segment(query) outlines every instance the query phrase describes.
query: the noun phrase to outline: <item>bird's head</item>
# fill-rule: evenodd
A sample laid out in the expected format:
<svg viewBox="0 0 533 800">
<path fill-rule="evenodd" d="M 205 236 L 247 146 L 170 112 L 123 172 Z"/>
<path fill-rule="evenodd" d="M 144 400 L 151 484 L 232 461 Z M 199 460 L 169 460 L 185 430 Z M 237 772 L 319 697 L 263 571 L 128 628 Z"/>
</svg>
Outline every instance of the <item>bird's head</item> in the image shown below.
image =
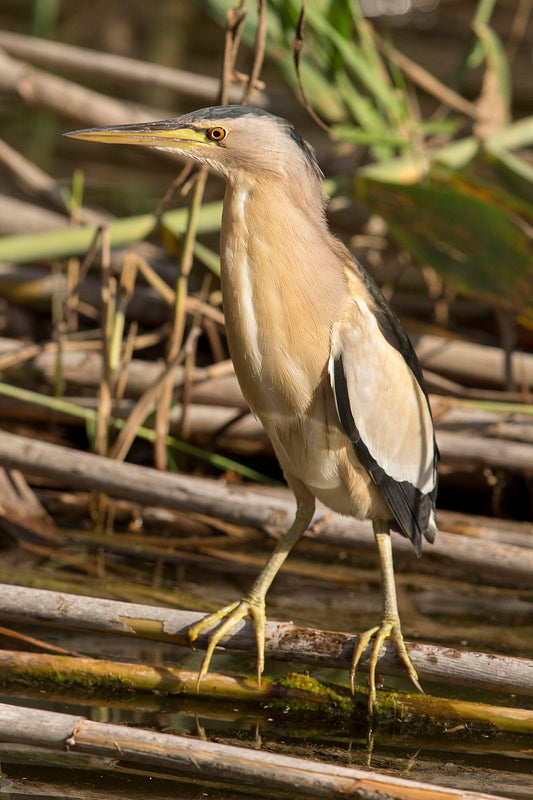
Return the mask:
<svg viewBox="0 0 533 800">
<path fill-rule="evenodd" d="M 131 144 L 176 152 L 208 165 L 231 181 L 246 176 L 253 178 L 262 175 L 296 178 L 300 169 L 318 179 L 321 175 L 313 149 L 300 136 L 288 122 L 261 109 L 249 106 L 230 105 L 207 108 L 192 112 L 180 117 L 163 121 L 79 130 L 65 135 L 91 141 L 122 144 Z"/>
</svg>

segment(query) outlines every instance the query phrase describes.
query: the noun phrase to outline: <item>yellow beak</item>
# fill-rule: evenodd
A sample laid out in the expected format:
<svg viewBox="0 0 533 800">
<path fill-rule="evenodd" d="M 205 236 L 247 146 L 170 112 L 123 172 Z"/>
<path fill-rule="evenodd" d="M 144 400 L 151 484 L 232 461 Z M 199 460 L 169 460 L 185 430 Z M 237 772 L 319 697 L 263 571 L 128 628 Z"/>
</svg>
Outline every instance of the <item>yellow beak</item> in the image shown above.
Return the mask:
<svg viewBox="0 0 533 800">
<path fill-rule="evenodd" d="M 69 137 L 96 142 L 141 145 L 150 147 L 169 148 L 184 150 L 199 146 L 212 144 L 203 131 L 190 127 L 179 127 L 179 120 L 169 120 L 167 121 L 126 125 L 114 127 L 106 127 L 83 129 L 63 134 Z"/>
</svg>

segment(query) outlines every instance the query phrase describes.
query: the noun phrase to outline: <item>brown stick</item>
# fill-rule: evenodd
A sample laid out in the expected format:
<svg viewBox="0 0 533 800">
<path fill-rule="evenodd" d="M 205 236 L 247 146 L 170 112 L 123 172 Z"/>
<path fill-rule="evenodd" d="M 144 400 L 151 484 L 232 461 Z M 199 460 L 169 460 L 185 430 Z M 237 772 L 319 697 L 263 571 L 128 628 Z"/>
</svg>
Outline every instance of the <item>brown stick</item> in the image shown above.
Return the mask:
<svg viewBox="0 0 533 800">
<path fill-rule="evenodd" d="M 386 55 L 389 60 L 397 64 L 411 81 L 421 89 L 449 107 L 475 120 L 479 118 L 479 111 L 476 104 L 469 101 L 437 79 L 433 74 L 393 47 L 390 42 L 386 41 L 371 28 L 374 40 L 380 51 Z"/>
<path fill-rule="evenodd" d="M 367 709 L 367 690 L 357 686 L 354 696 L 350 695 L 347 688 L 327 686 L 309 677 L 292 673 L 285 679 L 275 680 L 264 677 L 259 687 L 255 678 L 235 677 L 210 671 L 203 679 L 199 689 L 197 685 L 197 672 L 180 669 L 167 665 L 160 667 L 139 663 L 119 662 L 64 653 L 54 654 L 0 650 L 0 676 L 3 685 L 29 685 L 45 687 L 66 684 L 71 688 L 117 690 L 179 694 L 201 699 L 198 695 L 230 700 L 243 700 L 262 704 L 282 700 L 284 706 L 301 719 L 308 710 L 334 711 L 338 727 L 349 724 L 355 709 Z M 396 719 L 402 718 L 430 720 L 439 725 L 452 721 L 480 724 L 503 731 L 526 734 L 533 733 L 533 711 L 462 700 L 441 698 L 418 694 L 378 692 L 374 709 L 375 719 L 390 719 L 392 703 Z"/>
<path fill-rule="evenodd" d="M 485 346 L 473 343 L 425 334 L 413 339 L 416 351 L 422 365 L 426 369 L 463 379 L 477 386 L 485 386 L 489 383 L 495 383 L 503 387 L 505 376 L 505 353 L 501 348 Z M 533 354 L 514 352 L 512 356 L 513 372 L 520 384 L 526 386 L 533 386 Z"/>
<path fill-rule="evenodd" d="M 9 173 L 15 184 L 27 194 L 49 203 L 63 214 L 68 215 L 69 212 L 57 181 L 4 141 L 0 141 L 0 162 L 2 169 Z M 81 206 L 76 211 L 78 220 L 85 223 L 100 224 L 107 219 L 107 215 Z M 18 222 L 21 232 L 29 232 Z M 0 44 L 2 33 L 0 30 Z"/>
<path fill-rule="evenodd" d="M 443 460 L 459 463 L 468 463 L 476 465 L 495 467 L 504 469 L 533 471 L 533 445 L 521 442 L 513 442 L 495 438 L 483 438 L 479 436 L 467 436 L 449 432 L 437 431 L 437 441 Z"/>
<path fill-rule="evenodd" d="M 522 471 L 533 464 L 533 428 L 530 415 L 510 417 L 507 411 L 489 412 L 461 405 L 432 395 L 431 400 L 437 427 L 437 439 L 443 462 L 466 463 L 496 468 Z M 191 431 L 204 438 L 215 435 L 238 417 L 238 409 L 247 407 L 232 370 L 223 379 L 215 379 L 208 383 L 204 380 L 210 373 L 207 369 L 194 369 L 192 375 L 195 386 L 191 398 L 194 403 L 204 402 L 231 406 L 234 408 L 190 408 Z M 88 353 L 80 352 L 65 353 L 63 360 L 63 373 L 66 381 L 86 386 L 98 386 L 101 373 L 101 355 L 95 352 Z M 126 390 L 129 395 L 138 394 L 160 381 L 161 371 L 158 365 L 134 359 L 130 362 Z M 238 439 L 253 439 L 266 448 L 270 447 L 259 421 L 248 416 L 245 424 L 236 425 L 230 433 Z M 45 349 L 30 361 L 41 379 L 51 380 L 55 372 L 55 356 L 53 348 Z M 19 343 L 0 339 L 0 357 L 6 350 L 15 352 L 23 347 Z M 172 374 L 173 385 L 183 382 L 184 370 L 178 367 Z M 489 435 L 481 436 L 473 432 L 479 429 L 481 422 Z M 6 353 L 3 358 L 3 366 L 9 357 Z M 189 311 L 195 307 L 189 303 Z"/>
<path fill-rule="evenodd" d="M 102 633 L 110 633 L 187 645 L 187 629 L 202 617 L 202 613 L 101 599 L 3 584 L 0 588 L 0 620 L 29 624 L 43 624 Z M 528 695 L 533 695 L 533 660 L 463 651 L 423 644 L 407 643 L 410 657 L 421 679 L 500 690 Z M 349 669 L 357 635 L 299 627 L 292 624 L 272 621 L 266 627 L 266 656 L 278 659 L 341 669 Z M 227 649 L 254 653 L 256 646 L 252 623 L 245 621 L 236 626 L 233 632 L 222 640 Z M 397 675 L 403 674 L 404 668 L 392 643 L 384 644 L 380 662 L 380 672 Z M 366 671 L 372 648 L 368 645 L 360 667 Z M 205 647 L 208 637 L 205 633 L 198 640 L 198 646 Z"/>
<path fill-rule="evenodd" d="M 486 385 L 487 381 L 493 384 L 502 383 L 503 377 L 504 353 L 500 348 L 450 340 L 441 337 L 425 335 L 417 338 L 415 342 L 418 355 L 424 368 L 437 373 L 450 374 Z M 533 385 L 533 353 L 518 352 L 513 355 L 513 369 L 522 386 Z M 217 309 L 210 309 L 211 317 L 219 324 L 223 324 L 223 317 Z M 9 340 L 0 338 L 0 344 L 3 349 L 10 346 Z M 242 395 L 238 389 L 236 379 L 233 374 L 236 396 L 240 397 L 242 403 Z M 209 313 L 209 307 L 202 303 L 201 313 Z M 143 369 L 156 369 L 151 364 L 143 362 Z M 40 273 L 29 272 L 28 274 L 34 281 Z M 49 270 L 41 270 L 43 279 L 49 274 Z M 196 298 L 190 298 L 191 303 L 200 303 Z M 165 299 L 172 302 L 170 293 Z M 18 342 L 14 342 L 11 346 L 18 346 Z M 21 269 L 21 276 L 26 273 Z M 195 310 L 191 305 L 191 313 Z M 209 371 L 203 370 L 206 375 Z"/>
<path fill-rule="evenodd" d="M 65 79 L 41 71 L 9 57 L 3 51 L 0 55 L 0 87 L 3 91 L 16 94 L 29 106 L 48 109 L 62 118 L 67 117 L 85 124 L 100 125 L 133 122 L 143 119 L 147 121 L 164 118 L 166 112 L 143 106 L 126 103 L 88 89 Z"/>
<path fill-rule="evenodd" d="M 112 54 L 57 42 L 0 30 L 0 45 L 11 55 L 42 66 L 58 69 L 64 69 L 70 73 L 96 76 L 111 77 L 120 82 L 149 87 L 153 90 L 158 87 L 173 91 L 185 97 L 202 98 L 214 102 L 218 92 L 218 80 L 212 77 Z M 237 102 L 240 94 L 240 89 L 230 89 L 230 102 Z"/>
<path fill-rule="evenodd" d="M 0 198 L 0 236 L 38 233 L 44 230 L 52 230 L 59 231 L 69 226 L 67 217 L 49 209 L 44 208 L 26 200 L 20 199 L 3 194 Z M 1 266 L 5 269 L 5 265 Z"/>
<path fill-rule="evenodd" d="M 266 43 L 267 27 L 266 4 L 266 0 L 258 0 L 257 4 L 258 14 L 258 21 L 254 45 L 253 61 L 250 72 L 244 92 L 240 102 L 243 104 L 248 104 L 258 85 L 260 75 L 263 65 Z"/>
<path fill-rule="evenodd" d="M 288 791 L 293 795 L 302 795 L 306 797 L 351 798 L 355 800 L 376 800 L 385 796 L 394 800 L 464 800 L 465 795 L 463 791 L 387 776 L 378 773 L 349 768 L 298 758 L 134 728 L 91 721 L 82 717 L 4 704 L 0 708 L 0 740 L 22 744 L 46 746 L 60 751 L 91 753 L 131 762 L 175 769 L 198 777 L 236 782 L 240 786 L 247 785 L 268 786 L 270 791 Z M 503 800 L 493 795 L 468 792 L 470 800 Z"/>
<path fill-rule="evenodd" d="M 156 470 L 128 463 L 120 464 L 110 459 L 0 431 L 0 466 L 18 469 L 24 473 L 54 479 L 71 488 L 100 491 L 145 505 L 160 505 L 177 510 L 195 511 L 228 521 L 265 529 L 285 531 L 293 520 L 295 505 L 293 496 L 289 491 L 279 490 L 274 494 L 243 486 L 227 486 L 216 481 L 178 474 L 163 474 Z M 426 557 L 442 557 L 456 562 L 466 569 L 473 568 L 498 577 L 512 577 L 513 581 L 526 580 L 530 586 L 533 575 L 533 550 L 441 532 L 433 546 L 426 548 Z M 365 550 L 374 550 L 368 522 L 335 516 L 321 526 L 320 537 L 331 541 L 346 542 Z M 395 537 L 395 552 L 413 553 L 410 543 L 401 537 Z M 322 506 L 317 512 L 317 521 L 328 513 Z"/>
</svg>

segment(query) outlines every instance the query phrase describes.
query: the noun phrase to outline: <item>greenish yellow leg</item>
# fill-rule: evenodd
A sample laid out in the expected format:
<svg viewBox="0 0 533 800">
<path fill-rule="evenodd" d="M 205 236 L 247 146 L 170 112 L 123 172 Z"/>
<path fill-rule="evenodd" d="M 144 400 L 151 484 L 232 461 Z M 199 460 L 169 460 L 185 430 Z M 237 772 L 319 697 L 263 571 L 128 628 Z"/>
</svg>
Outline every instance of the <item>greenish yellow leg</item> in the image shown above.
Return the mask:
<svg viewBox="0 0 533 800">
<path fill-rule="evenodd" d="M 240 600 L 208 615 L 188 629 L 189 642 L 193 643 L 200 633 L 213 624 L 221 623 L 210 636 L 197 681 L 198 688 L 203 677 L 207 674 L 212 656 L 216 647 L 225 635 L 246 616 L 251 616 L 253 624 L 257 651 L 257 679 L 260 686 L 264 662 L 266 616 L 265 611 L 265 598 L 271 584 L 292 548 L 308 527 L 313 516 L 314 508 L 299 506 L 293 523 L 276 548 L 247 595 Z"/>
<path fill-rule="evenodd" d="M 373 524 L 375 537 L 379 555 L 382 575 L 383 613 L 381 624 L 359 635 L 357 644 L 354 650 L 350 673 L 352 693 L 354 689 L 357 667 L 362 654 L 373 637 L 374 639 L 371 656 L 369 660 L 369 673 L 368 684 L 369 688 L 368 709 L 371 714 L 376 694 L 376 668 L 382 646 L 386 639 L 390 638 L 393 642 L 399 657 L 405 666 L 410 679 L 419 691 L 424 693 L 419 683 L 417 673 L 408 655 L 401 630 L 401 625 L 398 610 L 389 524 L 385 522 L 378 521 Z"/>
</svg>

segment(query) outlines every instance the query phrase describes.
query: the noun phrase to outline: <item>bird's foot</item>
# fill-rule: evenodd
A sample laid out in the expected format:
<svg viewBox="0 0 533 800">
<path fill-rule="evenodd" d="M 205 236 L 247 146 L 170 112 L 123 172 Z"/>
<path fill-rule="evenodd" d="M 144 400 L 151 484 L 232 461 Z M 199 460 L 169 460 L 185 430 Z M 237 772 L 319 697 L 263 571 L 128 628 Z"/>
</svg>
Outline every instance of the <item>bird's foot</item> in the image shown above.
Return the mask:
<svg viewBox="0 0 533 800">
<path fill-rule="evenodd" d="M 359 635 L 358 640 L 354 650 L 350 672 L 352 694 L 354 690 L 357 667 L 363 652 L 373 637 L 374 641 L 368 667 L 368 685 L 369 689 L 368 706 L 369 715 L 371 714 L 376 695 L 376 667 L 384 641 L 390 638 L 394 643 L 398 656 L 403 663 L 412 682 L 419 691 L 424 694 L 423 690 L 418 680 L 418 676 L 406 650 L 399 617 L 383 618 L 381 624 Z"/>
<path fill-rule="evenodd" d="M 265 633 L 266 616 L 264 598 L 257 598 L 252 595 L 249 595 L 208 615 L 189 628 L 187 635 L 191 644 L 195 641 L 200 633 L 214 624 L 220 623 L 209 637 L 207 648 L 199 672 L 196 685 L 198 690 L 203 677 L 207 674 L 213 653 L 216 647 L 225 635 L 248 615 L 252 618 L 257 650 L 257 675 L 258 685 L 261 685 L 261 676 L 264 665 Z"/>
</svg>

